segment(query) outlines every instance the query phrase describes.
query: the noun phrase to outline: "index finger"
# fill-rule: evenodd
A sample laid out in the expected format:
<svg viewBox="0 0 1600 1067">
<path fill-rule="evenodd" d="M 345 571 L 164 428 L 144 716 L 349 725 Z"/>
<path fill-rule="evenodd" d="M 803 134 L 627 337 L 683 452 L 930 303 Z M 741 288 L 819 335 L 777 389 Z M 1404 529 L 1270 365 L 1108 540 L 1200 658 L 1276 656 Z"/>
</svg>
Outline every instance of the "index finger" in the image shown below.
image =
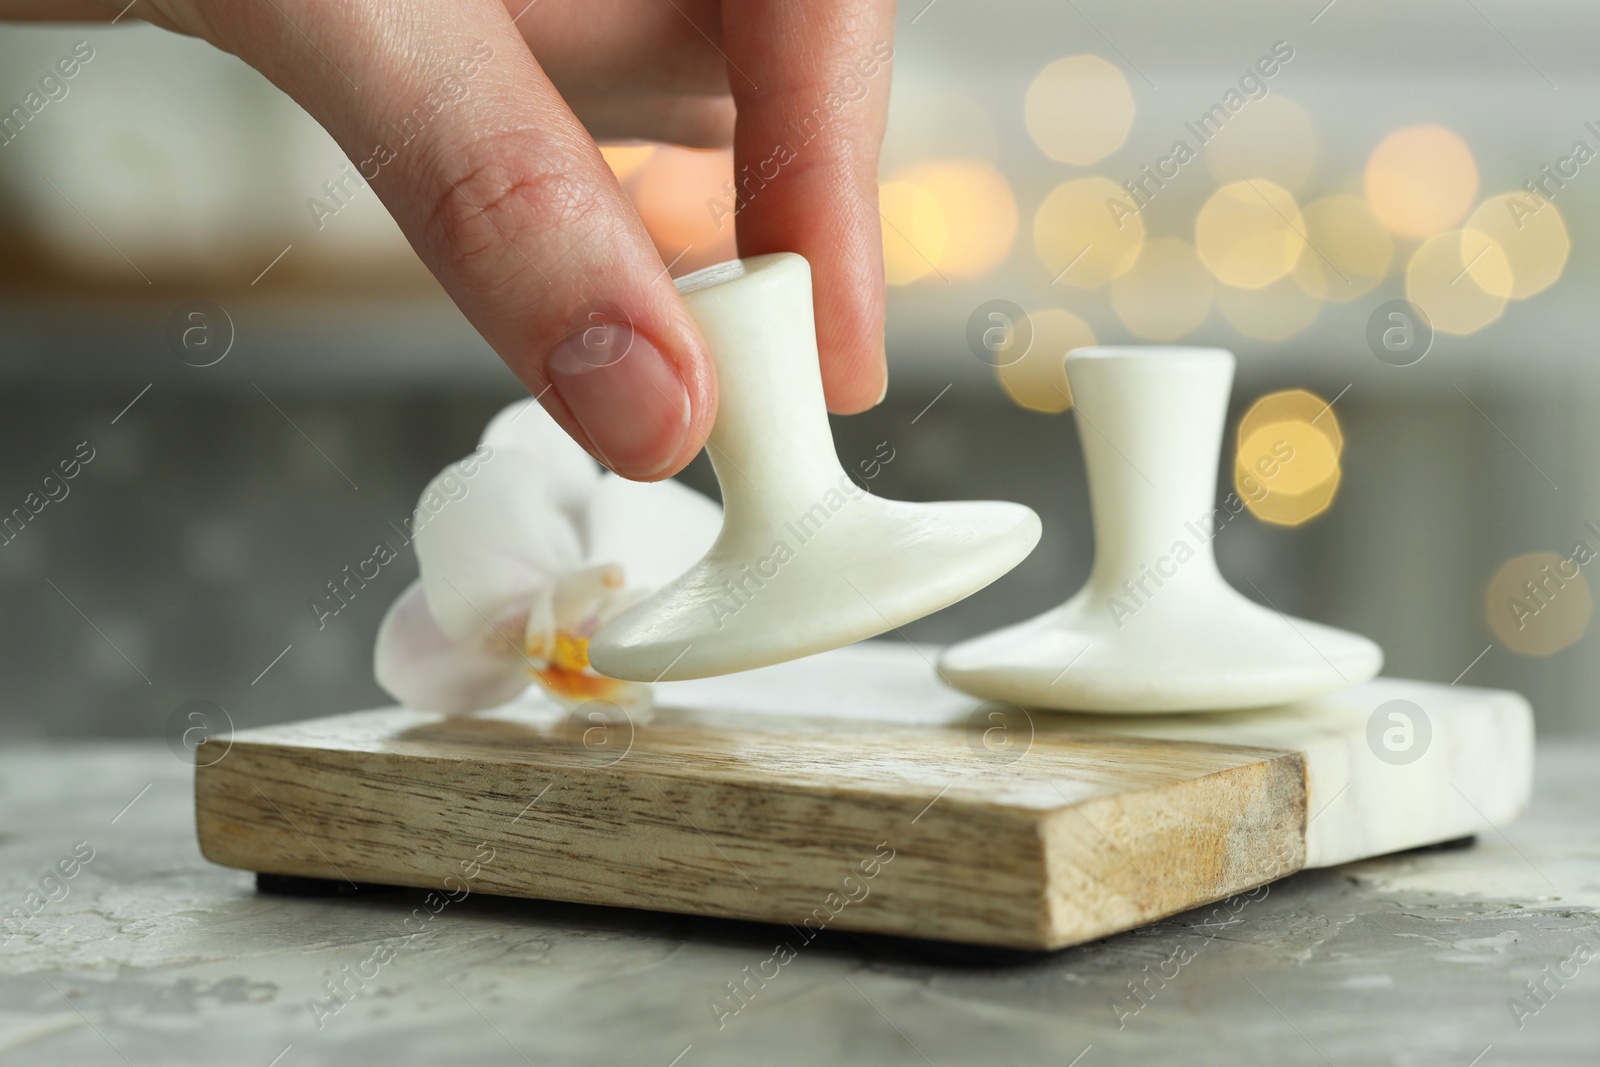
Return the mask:
<svg viewBox="0 0 1600 1067">
<path fill-rule="evenodd" d="M 195 25 L 273 80 L 321 122 L 354 162 L 328 194 L 371 186 L 458 307 L 563 428 L 606 465 L 629 478 L 652 479 L 668 476 L 692 459 L 713 419 L 716 381 L 708 352 L 636 213 L 591 139 L 531 55 L 500 0 L 388 0 L 375 4 L 293 0 L 184 0 Z"/>
<path fill-rule="evenodd" d="M 894 0 L 729 0 L 721 11 L 729 81 L 738 111 L 734 137 L 738 243 L 742 256 L 793 250 L 811 262 L 823 385 L 829 408 L 836 413 L 855 413 L 877 404 L 887 387 L 883 332 L 885 290 L 881 223 L 877 205 L 877 163 L 886 119 L 893 48 Z"/>
</svg>

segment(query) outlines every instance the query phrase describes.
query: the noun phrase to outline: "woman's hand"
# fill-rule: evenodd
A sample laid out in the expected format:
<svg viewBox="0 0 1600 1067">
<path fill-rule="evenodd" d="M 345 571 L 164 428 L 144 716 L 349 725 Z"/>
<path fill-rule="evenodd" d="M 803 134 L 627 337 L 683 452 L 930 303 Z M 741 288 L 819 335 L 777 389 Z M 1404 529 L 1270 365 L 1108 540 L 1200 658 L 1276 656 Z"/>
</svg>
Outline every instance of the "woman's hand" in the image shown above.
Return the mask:
<svg viewBox="0 0 1600 1067">
<path fill-rule="evenodd" d="M 882 334 L 884 291 L 875 171 L 889 93 L 893 0 L 341 0 L 134 0 L 125 15 L 203 38 L 254 66 L 322 123 L 369 181 L 418 253 L 475 327 L 566 430 L 604 464 L 629 477 L 655 480 L 677 471 L 700 450 L 714 418 L 717 388 L 711 359 L 639 218 L 596 148 L 595 139 L 649 139 L 700 147 L 733 145 L 742 207 L 737 220 L 740 254 L 798 251 L 813 267 L 822 377 L 830 410 L 851 414 L 881 400 L 886 383 Z M 0 15 L 25 18 L 111 18 L 127 0 L 0 0 Z"/>
</svg>

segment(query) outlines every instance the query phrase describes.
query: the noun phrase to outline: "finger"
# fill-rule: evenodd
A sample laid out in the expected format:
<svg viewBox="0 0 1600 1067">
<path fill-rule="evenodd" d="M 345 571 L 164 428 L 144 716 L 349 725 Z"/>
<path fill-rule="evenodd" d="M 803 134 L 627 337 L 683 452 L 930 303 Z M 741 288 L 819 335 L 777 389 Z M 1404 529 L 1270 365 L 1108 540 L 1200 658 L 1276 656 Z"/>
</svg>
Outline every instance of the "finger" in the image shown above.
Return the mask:
<svg viewBox="0 0 1600 1067">
<path fill-rule="evenodd" d="M 714 412 L 714 379 L 707 351 L 641 223 L 592 141 L 531 57 L 499 0 L 413 0 L 405 5 L 329 4 L 313 0 L 201 0 L 207 25 L 221 44 L 264 72 L 322 122 L 354 162 L 333 184 L 350 195 L 370 182 L 419 254 L 476 328 L 567 431 L 610 468 L 634 478 L 662 478 L 682 467 L 699 450 Z"/>
<path fill-rule="evenodd" d="M 640 95 L 566 95 L 564 99 L 592 137 L 598 140 L 646 140 L 663 142 L 691 148 L 725 148 L 732 143 L 736 111 L 729 96 Z"/>
<path fill-rule="evenodd" d="M 880 216 L 877 207 L 877 160 L 886 118 L 892 56 L 893 0 L 822 0 L 801 4 L 777 0 L 729 0 L 722 13 L 730 86 L 739 112 L 734 141 L 736 185 L 742 202 L 737 224 L 741 255 L 797 251 L 811 262 L 824 391 L 831 411 L 853 414 L 881 400 L 887 383 L 883 343 L 884 281 Z"/>
</svg>

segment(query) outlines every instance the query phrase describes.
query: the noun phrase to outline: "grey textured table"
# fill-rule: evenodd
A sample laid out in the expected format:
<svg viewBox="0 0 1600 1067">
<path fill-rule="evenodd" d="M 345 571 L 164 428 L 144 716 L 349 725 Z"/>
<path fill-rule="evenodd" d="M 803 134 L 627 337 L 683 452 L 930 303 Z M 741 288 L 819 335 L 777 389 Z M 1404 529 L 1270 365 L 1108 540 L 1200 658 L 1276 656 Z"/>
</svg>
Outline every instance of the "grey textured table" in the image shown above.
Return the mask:
<svg viewBox="0 0 1600 1067">
<path fill-rule="evenodd" d="M 773 963 L 776 945 L 800 940 L 787 928 L 471 895 L 406 928 L 401 923 L 424 903 L 420 892 L 320 899 L 256 893 L 251 875 L 207 865 L 193 843 L 189 768 L 161 746 L 23 747 L 0 753 L 0 899 L 12 936 L 0 948 L 0 1063 L 276 1066 L 341 1063 L 710 1065 L 759 1063 L 878 1064 L 1435 1064 L 1600 1063 L 1600 744 L 1557 741 L 1541 748 L 1536 802 L 1526 819 L 1469 847 L 1420 852 L 1294 876 L 1219 911 L 1209 908 L 1089 945 L 1037 957 L 828 933 Z M 743 1002 L 730 996 L 727 983 L 743 981 Z"/>
</svg>

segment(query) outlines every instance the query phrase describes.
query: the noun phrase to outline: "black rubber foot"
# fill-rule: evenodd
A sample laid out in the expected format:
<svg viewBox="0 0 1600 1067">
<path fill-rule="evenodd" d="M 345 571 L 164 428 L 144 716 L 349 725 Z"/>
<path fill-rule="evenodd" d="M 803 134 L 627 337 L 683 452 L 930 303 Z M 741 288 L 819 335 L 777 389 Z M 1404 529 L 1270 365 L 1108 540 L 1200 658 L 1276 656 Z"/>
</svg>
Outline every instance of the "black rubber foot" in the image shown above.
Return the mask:
<svg viewBox="0 0 1600 1067">
<path fill-rule="evenodd" d="M 328 879 L 257 872 L 256 877 L 257 892 L 279 895 L 306 897 L 333 897 L 384 893 L 397 891 L 397 887 L 363 883 L 354 883 L 339 879 Z"/>
</svg>

